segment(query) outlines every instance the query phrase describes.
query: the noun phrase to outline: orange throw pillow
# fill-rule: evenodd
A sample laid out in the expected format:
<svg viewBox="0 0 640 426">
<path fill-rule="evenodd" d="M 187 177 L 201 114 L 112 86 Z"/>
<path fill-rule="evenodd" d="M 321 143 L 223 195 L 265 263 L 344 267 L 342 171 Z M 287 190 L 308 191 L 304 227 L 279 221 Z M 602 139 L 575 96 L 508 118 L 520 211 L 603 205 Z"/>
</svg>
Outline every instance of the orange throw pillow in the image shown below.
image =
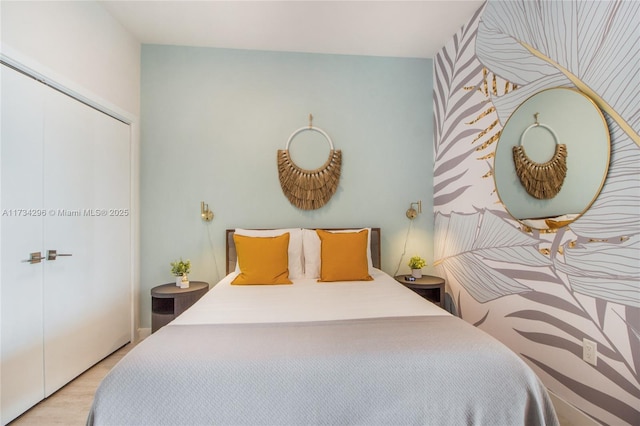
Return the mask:
<svg viewBox="0 0 640 426">
<path fill-rule="evenodd" d="M 292 284 L 288 277 L 289 273 L 288 268 L 288 247 L 290 234 L 286 233 L 276 237 L 252 237 L 237 235 L 233 236 L 237 254 L 240 273 L 231 283 L 235 285 L 286 284 Z"/>
<path fill-rule="evenodd" d="M 316 230 L 321 242 L 321 254 L 320 277 L 319 282 L 347 281 L 369 281 L 373 280 L 368 271 L 367 249 L 368 239 L 368 229 L 357 232 L 334 233 L 321 230 Z"/>
</svg>

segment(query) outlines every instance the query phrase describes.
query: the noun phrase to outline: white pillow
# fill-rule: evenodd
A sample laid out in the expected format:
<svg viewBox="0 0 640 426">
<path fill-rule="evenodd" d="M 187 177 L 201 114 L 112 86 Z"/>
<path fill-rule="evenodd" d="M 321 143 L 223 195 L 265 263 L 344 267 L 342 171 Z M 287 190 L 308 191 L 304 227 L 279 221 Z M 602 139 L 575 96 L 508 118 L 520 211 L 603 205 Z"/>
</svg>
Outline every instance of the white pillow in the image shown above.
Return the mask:
<svg viewBox="0 0 640 426">
<path fill-rule="evenodd" d="M 304 274 L 305 278 L 316 279 L 320 278 L 321 262 L 321 242 L 315 230 L 316 229 L 302 229 L 302 233 L 304 260 Z M 361 228 L 359 229 L 331 230 L 330 232 L 342 233 L 347 232 L 358 232 L 364 229 L 368 229 L 367 254 L 368 266 L 369 274 L 372 274 L 374 270 L 371 254 L 371 228 Z"/>
<path fill-rule="evenodd" d="M 302 229 L 298 228 L 288 228 L 286 229 L 260 230 L 248 229 L 235 229 L 235 234 L 252 237 L 274 237 L 282 235 L 288 232 L 289 234 L 288 259 L 289 279 L 299 279 L 304 278 L 303 261 Z M 239 266 L 236 260 L 236 271 L 239 271 Z"/>
</svg>

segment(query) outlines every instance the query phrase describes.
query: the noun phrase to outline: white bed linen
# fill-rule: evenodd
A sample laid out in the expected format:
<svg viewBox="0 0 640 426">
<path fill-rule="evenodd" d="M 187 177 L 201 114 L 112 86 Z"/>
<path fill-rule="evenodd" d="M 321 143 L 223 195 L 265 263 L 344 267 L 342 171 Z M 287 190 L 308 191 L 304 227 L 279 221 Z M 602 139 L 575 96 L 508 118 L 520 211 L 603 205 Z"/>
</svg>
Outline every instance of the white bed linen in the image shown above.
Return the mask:
<svg viewBox="0 0 640 426">
<path fill-rule="evenodd" d="M 230 285 L 231 281 L 237 276 L 237 272 L 230 273 L 190 308 L 171 323 L 180 325 L 195 324 L 267 323 L 284 322 L 298 322 L 389 317 L 451 315 L 446 311 L 424 299 L 399 283 L 392 277 L 378 269 L 374 269 L 372 276 L 373 281 L 330 282 L 319 282 L 315 279 L 306 278 L 293 280 L 292 285 Z"/>
</svg>

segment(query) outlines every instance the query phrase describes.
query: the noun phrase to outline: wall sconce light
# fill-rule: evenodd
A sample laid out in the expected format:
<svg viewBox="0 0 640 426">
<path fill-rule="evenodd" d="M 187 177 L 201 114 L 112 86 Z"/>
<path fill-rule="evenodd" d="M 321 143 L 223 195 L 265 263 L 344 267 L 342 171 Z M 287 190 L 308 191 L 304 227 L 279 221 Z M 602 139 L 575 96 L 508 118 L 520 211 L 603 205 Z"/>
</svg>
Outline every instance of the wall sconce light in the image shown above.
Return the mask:
<svg viewBox="0 0 640 426">
<path fill-rule="evenodd" d="M 422 213 L 422 207 L 421 200 L 420 200 L 416 202 L 411 202 L 410 207 L 406 212 L 406 216 L 411 220 L 412 220 L 417 217 L 418 214 Z M 417 206 L 417 211 L 414 207 L 414 205 Z"/>
<path fill-rule="evenodd" d="M 201 203 L 201 216 L 204 221 L 208 222 L 212 221 L 213 217 L 213 213 L 209 208 L 208 204 L 206 204 L 203 200 Z"/>
</svg>

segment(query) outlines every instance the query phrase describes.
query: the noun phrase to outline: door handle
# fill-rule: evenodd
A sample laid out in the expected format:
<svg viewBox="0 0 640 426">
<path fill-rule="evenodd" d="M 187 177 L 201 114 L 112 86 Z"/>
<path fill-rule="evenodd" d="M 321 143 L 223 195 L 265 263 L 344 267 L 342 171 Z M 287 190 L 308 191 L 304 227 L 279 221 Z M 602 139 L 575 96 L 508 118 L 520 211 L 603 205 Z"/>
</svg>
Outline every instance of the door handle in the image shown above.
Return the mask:
<svg viewBox="0 0 640 426">
<path fill-rule="evenodd" d="M 72 254 L 69 254 L 57 253 L 57 250 L 48 250 L 47 253 L 47 260 L 51 261 L 55 261 L 57 257 L 68 256 L 72 256 Z"/>
<path fill-rule="evenodd" d="M 41 263 L 40 262 L 45 259 L 42 256 L 41 252 L 32 252 L 34 253 L 30 253 L 30 258 L 26 260 L 22 260 L 21 262 L 27 262 L 31 264 Z"/>
</svg>

